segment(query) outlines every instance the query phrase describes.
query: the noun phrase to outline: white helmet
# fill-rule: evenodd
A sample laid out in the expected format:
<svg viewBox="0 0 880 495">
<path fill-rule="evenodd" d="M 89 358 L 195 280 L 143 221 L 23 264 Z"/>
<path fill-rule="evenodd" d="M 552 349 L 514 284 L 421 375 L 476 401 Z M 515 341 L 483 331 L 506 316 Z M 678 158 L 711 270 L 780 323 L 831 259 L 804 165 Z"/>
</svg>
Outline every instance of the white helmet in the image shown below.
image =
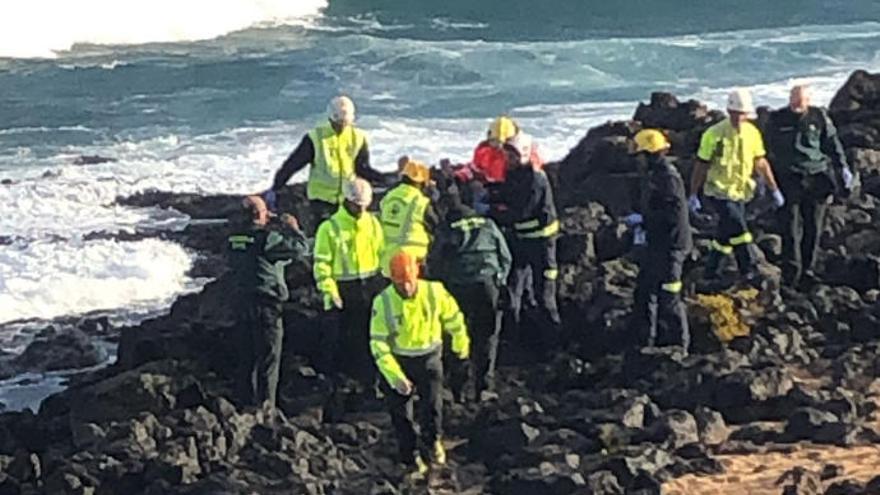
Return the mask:
<svg viewBox="0 0 880 495">
<path fill-rule="evenodd" d="M 368 207 L 372 202 L 373 191 L 370 183 L 361 178 L 355 178 L 354 180 L 345 182 L 344 184 L 343 193 L 346 200 L 363 207 Z"/>
<path fill-rule="evenodd" d="M 751 94 L 747 89 L 741 88 L 737 88 L 729 93 L 727 103 L 727 109 L 730 111 L 741 112 L 750 115 L 755 115 L 755 109 L 753 103 Z"/>
<path fill-rule="evenodd" d="M 330 101 L 327 108 L 328 118 L 335 123 L 345 126 L 352 125 L 355 119 L 355 106 L 352 100 L 346 96 L 337 96 Z"/>
<path fill-rule="evenodd" d="M 522 131 L 520 131 L 507 141 L 513 148 L 517 150 L 520 156 L 520 160 L 522 164 L 527 164 L 530 160 L 533 144 L 533 140 L 530 135 Z"/>
</svg>

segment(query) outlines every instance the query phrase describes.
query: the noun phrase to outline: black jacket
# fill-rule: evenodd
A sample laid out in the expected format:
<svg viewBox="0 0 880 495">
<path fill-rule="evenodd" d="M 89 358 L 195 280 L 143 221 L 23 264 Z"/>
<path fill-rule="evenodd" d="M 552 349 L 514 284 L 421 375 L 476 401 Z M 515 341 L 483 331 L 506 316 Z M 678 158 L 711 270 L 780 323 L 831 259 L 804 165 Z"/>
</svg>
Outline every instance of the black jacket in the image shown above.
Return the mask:
<svg viewBox="0 0 880 495">
<path fill-rule="evenodd" d="M 693 243 L 684 183 L 680 173 L 667 157 L 649 154 L 648 163 L 648 176 L 643 197 L 642 212 L 648 247 L 653 250 L 676 250 L 688 252 L 692 249 Z"/>
<path fill-rule="evenodd" d="M 524 232 L 545 228 L 558 221 L 558 217 L 554 201 L 553 191 L 547 176 L 542 170 L 535 170 L 531 165 L 515 167 L 509 170 L 500 192 L 500 202 L 506 209 L 495 211 L 495 216 L 502 225 L 513 226 L 518 235 L 522 237 Z M 533 228 L 521 229 L 518 225 L 536 221 Z"/>
<path fill-rule="evenodd" d="M 277 172 L 274 178 L 272 189 L 277 191 L 282 188 L 293 175 L 307 166 L 314 160 L 315 155 L 314 144 L 307 133 L 297 147 L 288 157 Z M 374 183 L 383 181 L 383 177 L 382 173 L 372 168 L 370 164 L 370 156 L 367 144 L 364 142 L 355 159 L 355 173 L 356 175 Z"/>
<path fill-rule="evenodd" d="M 825 111 L 818 107 L 811 107 L 803 114 L 793 112 L 788 106 L 771 112 L 765 131 L 768 156 L 776 174 L 784 177 L 793 175 L 800 176 L 834 172 L 829 167 L 833 165 L 837 170 L 848 165 L 844 149 L 838 137 L 835 126 Z"/>
</svg>

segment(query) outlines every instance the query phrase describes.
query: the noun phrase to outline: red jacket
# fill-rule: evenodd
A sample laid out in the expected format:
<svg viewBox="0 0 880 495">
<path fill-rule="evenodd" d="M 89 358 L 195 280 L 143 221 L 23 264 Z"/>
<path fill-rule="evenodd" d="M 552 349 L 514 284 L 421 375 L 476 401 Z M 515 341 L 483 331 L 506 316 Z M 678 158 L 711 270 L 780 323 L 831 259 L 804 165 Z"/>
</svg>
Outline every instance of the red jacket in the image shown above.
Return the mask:
<svg viewBox="0 0 880 495">
<path fill-rule="evenodd" d="M 490 145 L 488 141 L 482 141 L 475 150 L 472 161 L 473 165 L 480 174 L 485 178 L 485 182 L 503 182 L 506 177 L 508 166 L 507 159 L 507 155 L 503 148 L 497 148 Z M 535 169 L 539 170 L 543 168 L 543 161 L 534 146 L 531 151 L 530 160 Z"/>
</svg>

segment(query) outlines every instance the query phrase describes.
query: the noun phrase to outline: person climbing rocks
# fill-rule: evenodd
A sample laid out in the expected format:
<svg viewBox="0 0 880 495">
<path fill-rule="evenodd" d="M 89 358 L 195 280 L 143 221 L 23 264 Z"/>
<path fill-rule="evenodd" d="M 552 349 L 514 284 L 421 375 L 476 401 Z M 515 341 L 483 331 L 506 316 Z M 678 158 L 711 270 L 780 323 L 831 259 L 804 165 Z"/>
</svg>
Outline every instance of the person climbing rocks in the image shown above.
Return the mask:
<svg viewBox="0 0 880 495">
<path fill-rule="evenodd" d="M 642 212 L 629 215 L 625 220 L 626 224 L 637 231 L 634 237 L 642 247 L 639 253 L 639 270 L 634 297 L 633 324 L 635 333 L 644 346 L 680 346 L 687 352 L 690 339 L 686 309 L 682 297 L 682 273 L 685 260 L 693 246 L 684 182 L 680 174 L 668 156 L 670 144 L 664 133 L 654 129 L 644 129 L 635 134 L 635 154 L 647 172 L 646 190 L 643 194 Z"/>
<path fill-rule="evenodd" d="M 283 324 L 282 303 L 288 299 L 289 293 L 285 278 L 285 268 L 293 262 L 305 263 L 309 255 L 307 242 L 295 217 L 289 214 L 273 217 L 261 196 L 247 196 L 242 203 L 242 210 L 231 222 L 234 233 L 227 239 L 227 255 L 232 275 L 237 326 L 241 337 L 241 355 L 239 378 L 239 402 L 244 405 L 276 407 L 284 329 Z"/>
<path fill-rule="evenodd" d="M 341 402 L 345 397 L 341 390 L 348 378 L 354 379 L 360 388 L 353 395 L 371 392 L 376 372 L 369 355 L 369 330 L 370 312 L 373 299 L 386 284 L 380 273 L 379 258 L 384 243 L 382 228 L 375 216 L 368 211 L 374 194 L 370 185 L 365 179 L 357 178 L 344 184 L 344 200 L 338 211 L 319 225 L 315 238 L 313 272 L 317 287 L 323 299 L 323 307 L 328 317 L 322 329 L 324 356 L 322 368 L 333 376 L 337 392 L 336 396 Z"/>
<path fill-rule="evenodd" d="M 262 194 L 271 208 L 275 202 L 276 195 L 294 174 L 311 164 L 307 186 L 307 190 L 313 231 L 324 220 L 336 212 L 343 199 L 343 185 L 357 176 L 379 184 L 384 183 L 385 176 L 371 167 L 367 136 L 365 132 L 354 126 L 355 118 L 355 105 L 348 96 L 337 96 L 330 101 L 327 108 L 327 121 L 319 124 L 304 136 L 297 147 L 288 157 L 276 173 L 271 188 Z"/>
<path fill-rule="evenodd" d="M 756 183 L 752 176 L 757 173 L 769 187 L 776 207 L 781 208 L 785 202 L 785 197 L 777 185 L 772 169 L 766 158 L 766 153 L 761 131 L 748 120 L 755 112 L 751 95 L 747 89 L 735 89 L 728 95 L 727 104 L 728 118 L 708 128 L 702 135 L 692 175 L 690 194 L 688 201 L 691 212 L 696 214 L 703 208 L 699 195 L 702 191 L 705 202 L 720 216 L 705 269 L 705 279 L 714 282 L 720 279 L 723 257 L 734 253 L 740 274 L 751 283 L 760 279 L 751 246 L 754 240 L 746 221 L 746 205 L 755 195 Z"/>
<path fill-rule="evenodd" d="M 804 85 L 796 85 L 791 89 L 788 106 L 771 112 L 766 128 L 768 154 L 780 187 L 786 198 L 786 204 L 779 210 L 778 221 L 782 237 L 782 282 L 795 288 L 815 282 L 814 265 L 828 205 L 833 194 L 843 195 L 853 189 L 854 177 L 834 124 L 824 109 L 811 105 L 809 88 Z"/>
<path fill-rule="evenodd" d="M 442 283 L 420 279 L 417 258 L 406 251 L 398 251 L 390 261 L 391 284 L 373 300 L 370 328 L 370 347 L 377 366 L 384 380 L 383 385 L 393 427 L 396 433 L 400 458 L 413 476 L 424 476 L 429 468 L 429 462 L 441 466 L 446 463 L 446 452 L 442 439 L 443 393 L 443 332 L 447 333 L 451 339 L 451 351 L 460 360 L 468 359 L 470 351 L 470 340 L 464 317 L 456 301 L 445 288 Z M 418 408 L 414 415 L 413 400 L 415 395 L 419 395 Z"/>
</svg>

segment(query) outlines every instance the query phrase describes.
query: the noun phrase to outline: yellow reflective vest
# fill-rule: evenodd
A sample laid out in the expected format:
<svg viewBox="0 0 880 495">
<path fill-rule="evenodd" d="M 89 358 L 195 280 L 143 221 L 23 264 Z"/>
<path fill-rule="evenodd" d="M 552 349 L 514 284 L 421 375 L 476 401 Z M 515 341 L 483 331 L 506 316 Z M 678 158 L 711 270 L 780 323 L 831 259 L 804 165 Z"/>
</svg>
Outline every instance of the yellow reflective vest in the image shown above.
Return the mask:
<svg viewBox="0 0 880 495">
<path fill-rule="evenodd" d="M 755 182 L 753 178 L 755 160 L 766 155 L 763 138 L 759 129 L 749 122 L 743 122 L 737 132 L 728 118 L 708 128 L 703 134 L 697 155 L 699 159 L 709 162 L 704 194 L 717 198 L 738 201 L 747 201 L 752 198 L 755 188 Z"/>
<path fill-rule="evenodd" d="M 328 122 L 318 126 L 307 134 L 314 145 L 314 156 L 309 175 L 307 187 L 307 197 L 311 200 L 318 200 L 339 205 L 342 201 L 342 186 L 344 181 L 353 179 L 355 175 L 355 159 L 366 142 L 366 136 L 364 132 L 352 126 L 345 127 L 338 135 Z"/>
<path fill-rule="evenodd" d="M 340 207 L 336 213 L 319 225 L 315 239 L 313 271 L 318 290 L 327 297 L 339 297 L 338 281 L 362 280 L 378 274 L 381 248 L 383 244 L 383 234 L 381 226 L 373 214 L 366 212 L 356 218 L 343 207 Z"/>
<path fill-rule="evenodd" d="M 418 188 L 409 184 L 401 183 L 385 195 L 380 204 L 380 215 L 379 219 L 383 229 L 385 244 L 383 250 L 381 263 L 382 273 L 388 276 L 390 259 L 400 250 L 406 251 L 417 259 L 424 259 L 427 255 L 431 239 L 425 224 L 425 214 L 430 205 L 430 199 Z"/>
<path fill-rule="evenodd" d="M 426 355 L 442 349 L 442 331 L 452 336 L 451 349 L 460 358 L 464 359 L 469 356 L 470 342 L 464 318 L 456 301 L 440 282 L 419 280 L 416 294 L 410 299 L 403 298 L 391 284 L 373 300 L 370 330 L 370 348 L 378 368 L 389 384 L 393 387 L 407 378 L 395 356 L 413 357 Z"/>
</svg>

